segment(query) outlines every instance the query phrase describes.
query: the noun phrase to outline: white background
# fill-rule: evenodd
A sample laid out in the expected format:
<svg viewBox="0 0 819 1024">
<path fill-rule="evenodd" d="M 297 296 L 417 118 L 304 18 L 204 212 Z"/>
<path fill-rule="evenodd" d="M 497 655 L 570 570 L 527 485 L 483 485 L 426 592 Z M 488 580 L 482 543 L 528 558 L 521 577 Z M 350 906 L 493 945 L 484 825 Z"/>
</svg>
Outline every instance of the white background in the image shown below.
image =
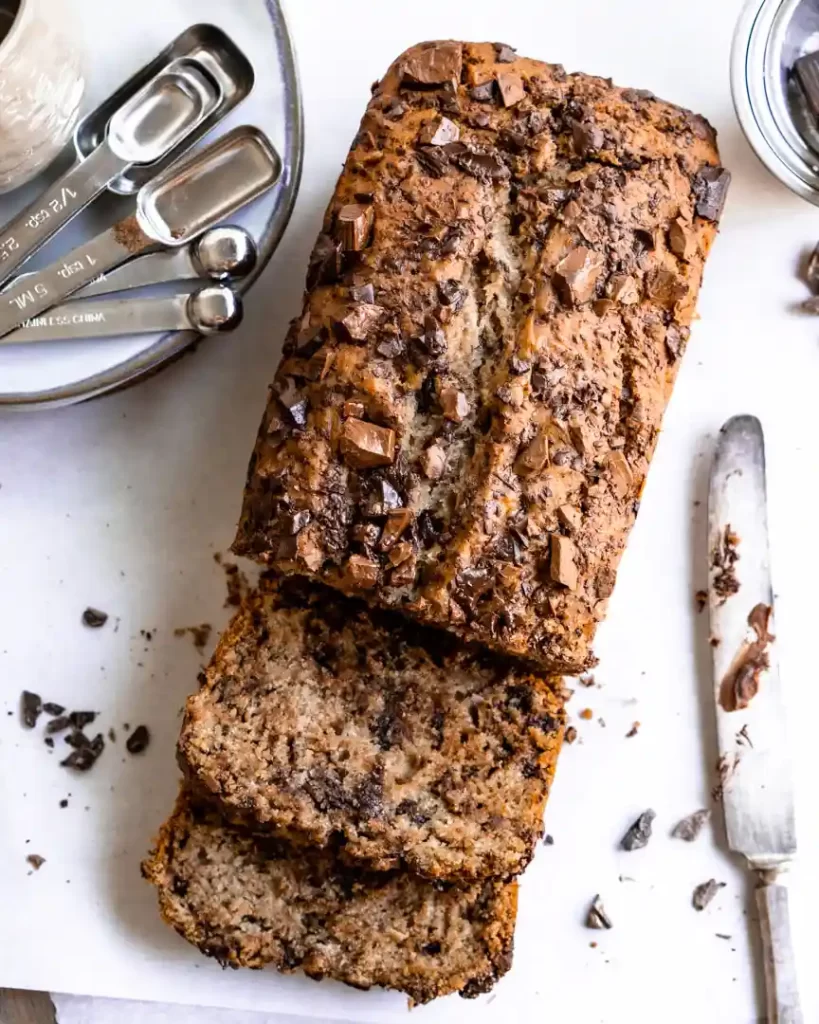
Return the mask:
<svg viewBox="0 0 819 1024">
<path fill-rule="evenodd" d="M 735 176 L 720 236 L 708 265 L 695 328 L 600 643 L 599 689 L 579 690 L 571 709 L 593 708 L 592 722 L 577 722 L 582 742 L 565 749 L 546 819 L 556 844 L 540 850 L 522 885 L 515 966 L 493 995 L 471 1004 L 451 999 L 413 1013 L 416 1021 L 688 1022 L 748 1024 L 762 1015 L 761 987 L 745 875 L 724 852 L 720 822 L 691 846 L 667 837 L 676 819 L 707 803 L 715 760 L 706 621 L 693 613 L 693 592 L 705 582 L 704 501 L 710 445 L 722 421 L 738 411 L 760 414 L 767 432 L 772 538 L 781 668 L 790 690 L 792 738 L 800 795 L 801 871 L 792 879 L 807 1020 L 818 1019 L 808 943 L 818 909 L 819 824 L 811 806 L 819 752 L 815 662 L 819 321 L 792 312 L 805 291 L 794 275 L 800 252 L 819 238 L 819 215 L 773 180 L 749 151 L 731 109 L 727 64 L 737 1 L 567 0 L 412 0 L 292 0 L 288 7 L 301 65 L 307 115 L 306 173 L 295 217 L 278 255 L 251 298 L 249 322 L 236 336 L 213 341 L 136 390 L 73 409 L 0 420 L 0 984 L 183 1001 L 368 1022 L 404 1020 L 402 998 L 262 974 L 222 974 L 159 924 L 151 891 L 138 877 L 138 863 L 175 792 L 174 743 L 182 699 L 193 688 L 200 658 L 172 629 L 201 622 L 226 623 L 223 576 L 211 556 L 231 543 L 249 453 L 288 318 L 297 313 L 306 258 L 373 81 L 405 46 L 424 38 L 500 39 L 531 55 L 649 89 L 707 115 L 719 130 L 722 157 Z M 147 722 L 155 739 L 145 758 L 121 760 L 121 746 L 108 750 L 87 779 L 70 779 L 5 709 L 13 710 L 24 685 L 60 702 L 103 710 L 102 725 Z M 147 56 L 160 44 L 167 0 L 141 0 L 118 15 Z M 618 840 L 635 815 L 650 805 L 658 814 L 650 847 L 630 855 L 617 850 Z M 583 929 L 585 906 L 599 891 L 615 924 L 610 933 Z M 711 876 L 728 883 L 705 913 L 690 908 L 691 889 Z M 78 616 L 89 602 L 111 612 L 111 624 L 97 633 L 81 628 Z M 28 877 L 25 855 L 32 850 L 48 858 L 40 873 Z M 642 723 L 637 738 L 624 738 L 634 719 Z M 158 629 L 152 643 L 141 643 L 142 629 Z M 56 805 L 70 791 L 68 810 Z"/>
</svg>

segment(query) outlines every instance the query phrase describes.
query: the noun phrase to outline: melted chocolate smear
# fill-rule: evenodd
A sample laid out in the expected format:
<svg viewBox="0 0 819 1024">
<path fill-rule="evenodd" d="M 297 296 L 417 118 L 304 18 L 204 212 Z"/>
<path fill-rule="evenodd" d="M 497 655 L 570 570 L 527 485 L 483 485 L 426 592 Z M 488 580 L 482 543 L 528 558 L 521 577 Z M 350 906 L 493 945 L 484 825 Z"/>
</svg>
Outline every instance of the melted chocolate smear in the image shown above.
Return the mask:
<svg viewBox="0 0 819 1024">
<path fill-rule="evenodd" d="M 748 617 L 748 623 L 756 635 L 756 640 L 744 643 L 738 655 L 722 682 L 720 689 L 720 705 L 727 713 L 747 708 L 758 692 L 761 673 L 769 667 L 768 646 L 775 638 L 768 631 L 772 607 L 761 603 L 753 608 Z"/>
</svg>

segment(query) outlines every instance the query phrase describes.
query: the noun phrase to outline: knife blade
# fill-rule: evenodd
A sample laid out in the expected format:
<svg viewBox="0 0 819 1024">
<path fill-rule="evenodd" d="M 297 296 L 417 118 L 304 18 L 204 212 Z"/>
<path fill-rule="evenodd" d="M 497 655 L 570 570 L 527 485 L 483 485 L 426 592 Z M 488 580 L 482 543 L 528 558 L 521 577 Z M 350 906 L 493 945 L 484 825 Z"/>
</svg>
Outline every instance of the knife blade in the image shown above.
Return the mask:
<svg viewBox="0 0 819 1024">
<path fill-rule="evenodd" d="M 778 666 L 768 533 L 765 451 L 762 427 L 757 418 L 745 415 L 729 419 L 720 432 L 711 473 L 709 498 L 708 591 L 719 757 L 720 789 L 729 847 L 746 858 L 748 865 L 760 875 L 757 893 L 765 954 L 769 1020 L 782 1024 L 802 1022 L 790 935 L 787 889 L 780 878 L 796 853 L 794 795 L 783 687 Z"/>
</svg>

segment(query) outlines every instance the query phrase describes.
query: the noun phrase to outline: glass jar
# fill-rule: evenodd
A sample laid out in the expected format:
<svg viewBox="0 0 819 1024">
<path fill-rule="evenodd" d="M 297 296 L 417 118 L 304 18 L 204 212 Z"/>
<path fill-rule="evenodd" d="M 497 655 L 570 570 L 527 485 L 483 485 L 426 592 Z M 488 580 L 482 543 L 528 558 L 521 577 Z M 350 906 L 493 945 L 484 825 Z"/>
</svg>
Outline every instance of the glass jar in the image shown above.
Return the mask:
<svg viewBox="0 0 819 1024">
<path fill-rule="evenodd" d="M 67 143 L 78 119 L 85 86 L 79 43 L 73 30 L 70 0 L 0 0 L 0 192 L 8 191 L 26 183 L 51 163 Z"/>
</svg>

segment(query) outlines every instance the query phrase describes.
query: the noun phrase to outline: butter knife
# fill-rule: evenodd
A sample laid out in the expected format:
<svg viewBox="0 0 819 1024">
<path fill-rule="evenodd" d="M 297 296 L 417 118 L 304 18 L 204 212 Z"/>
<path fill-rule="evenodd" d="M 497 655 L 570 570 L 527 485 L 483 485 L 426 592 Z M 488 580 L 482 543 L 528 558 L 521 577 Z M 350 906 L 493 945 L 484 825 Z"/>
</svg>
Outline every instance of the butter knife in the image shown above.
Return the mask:
<svg viewBox="0 0 819 1024">
<path fill-rule="evenodd" d="M 720 432 L 711 475 L 709 501 L 709 602 L 719 754 L 720 788 L 729 847 L 743 856 L 760 881 L 755 895 L 760 912 L 769 1024 L 803 1024 L 800 1006 L 789 918 L 789 896 L 785 875 L 796 853 L 793 787 L 782 686 L 777 661 L 768 536 L 764 440 L 761 425 L 755 417 L 744 415 L 729 419 Z"/>
</svg>

